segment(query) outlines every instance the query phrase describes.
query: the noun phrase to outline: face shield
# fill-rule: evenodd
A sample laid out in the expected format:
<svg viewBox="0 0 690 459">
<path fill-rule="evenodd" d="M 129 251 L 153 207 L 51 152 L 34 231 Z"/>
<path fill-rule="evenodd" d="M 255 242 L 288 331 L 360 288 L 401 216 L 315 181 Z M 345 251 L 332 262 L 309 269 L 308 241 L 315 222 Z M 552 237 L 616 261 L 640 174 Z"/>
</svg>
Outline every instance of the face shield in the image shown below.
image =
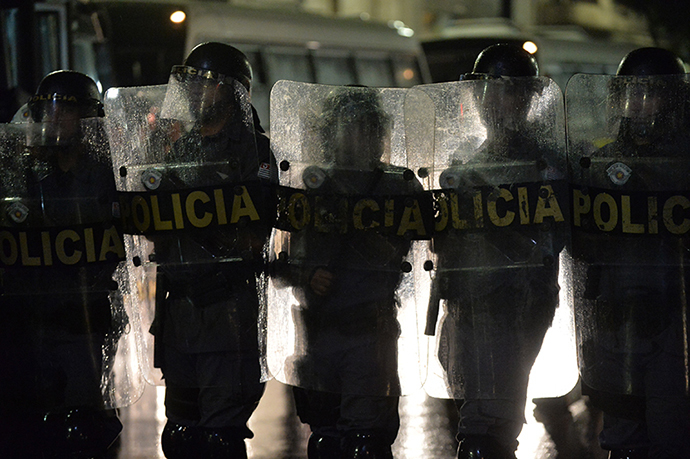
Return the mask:
<svg viewBox="0 0 690 459">
<path fill-rule="evenodd" d="M 243 107 L 242 101 L 248 102 L 249 96 L 245 87 L 235 79 L 209 70 L 198 69 L 190 66 L 179 65 L 173 67 L 169 80 L 167 92 L 161 111 L 161 118 L 178 120 L 187 122 L 205 124 L 217 122 L 225 119 L 230 120 L 242 119 Z"/>
<path fill-rule="evenodd" d="M 336 166 L 342 168 L 352 168 L 362 170 L 368 170 L 372 169 L 381 162 L 387 162 L 384 154 L 386 150 L 385 137 L 386 127 L 378 122 L 370 123 L 360 120 L 352 122 L 342 121 L 334 123 L 328 133 L 327 146 L 331 149 Z"/>
<path fill-rule="evenodd" d="M 96 103 L 92 109 L 72 96 L 65 96 L 57 94 L 51 95 L 35 95 L 29 102 L 29 106 L 33 123 L 28 123 L 26 127 L 27 131 L 27 146 L 43 146 L 48 147 L 73 145 L 79 141 L 81 131 L 80 127 L 82 118 L 94 117 L 98 116 L 98 108 Z"/>
<path fill-rule="evenodd" d="M 480 117 L 489 131 L 502 131 L 506 130 L 517 131 L 527 122 L 534 96 L 539 93 L 538 81 L 533 77 L 493 77 L 486 75 L 481 75 L 476 84 L 476 96 Z"/>
<path fill-rule="evenodd" d="M 324 112 L 320 124 L 320 129 L 325 156 L 333 162 L 336 168 L 363 170 L 372 170 L 382 162 L 389 162 L 389 139 L 391 124 L 390 118 L 379 106 L 366 100 L 354 97 L 351 101 L 347 101 Z"/>
<path fill-rule="evenodd" d="M 648 143 L 678 129 L 680 121 L 684 116 L 684 105 L 681 101 L 685 100 L 686 82 L 683 76 L 671 75 L 667 76 L 641 77 L 627 76 L 614 78 L 611 87 L 614 111 L 620 118 L 620 132 L 625 137 L 633 139 L 639 142 Z"/>
<path fill-rule="evenodd" d="M 626 86 L 622 96 L 623 100 L 622 115 L 626 118 L 652 121 L 657 116 L 660 111 L 661 105 L 661 96 L 656 90 L 652 89 L 645 85 L 641 84 L 634 84 Z"/>
</svg>

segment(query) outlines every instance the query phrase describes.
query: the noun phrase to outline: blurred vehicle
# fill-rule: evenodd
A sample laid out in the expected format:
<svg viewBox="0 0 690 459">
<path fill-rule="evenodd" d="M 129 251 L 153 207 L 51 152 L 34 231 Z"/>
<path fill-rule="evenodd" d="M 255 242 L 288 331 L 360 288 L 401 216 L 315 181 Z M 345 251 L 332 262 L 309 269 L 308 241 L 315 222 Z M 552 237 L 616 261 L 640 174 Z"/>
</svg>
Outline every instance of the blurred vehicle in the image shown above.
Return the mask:
<svg viewBox="0 0 690 459">
<path fill-rule="evenodd" d="M 433 82 L 458 81 L 460 75 L 472 72 L 475 60 L 479 53 L 484 49 L 494 44 L 501 43 L 513 44 L 522 47 L 533 38 L 521 30 L 505 18 L 486 18 L 482 19 L 459 20 L 435 33 L 421 39 Z"/>
<path fill-rule="evenodd" d="M 618 64 L 623 56 L 642 44 L 593 38 L 582 29 L 574 26 L 542 26 L 533 33 L 527 33 L 505 18 L 489 18 L 458 21 L 431 36 L 421 38 L 422 44 L 433 82 L 457 81 L 460 75 L 471 71 L 477 54 L 486 47 L 498 43 L 507 43 L 519 45 L 536 56 L 540 69 L 540 74 L 552 78 L 564 91 L 568 78 L 577 73 L 606 74 L 615 74 Z"/>
<path fill-rule="evenodd" d="M 404 31 L 379 23 L 354 19 L 339 19 L 291 10 L 239 7 L 213 1 L 125 0 L 93 0 L 86 2 L 63 1 L 14 3 L 18 6 L 0 8 L 0 51 L 4 68 L 0 73 L 0 91 L 8 93 L 8 99 L 21 99 L 21 91 L 31 91 L 41 76 L 54 69 L 69 68 L 88 74 L 99 84 L 102 91 L 115 86 L 135 86 L 167 83 L 171 66 L 179 63 L 196 44 L 207 41 L 220 41 L 236 46 L 248 56 L 255 71 L 251 97 L 262 120 L 268 120 L 268 101 L 271 86 L 280 79 L 327 84 L 358 84 L 379 87 L 408 87 L 431 80 L 419 40 L 405 35 Z M 13 104 L 14 113 L 27 96 Z"/>
</svg>

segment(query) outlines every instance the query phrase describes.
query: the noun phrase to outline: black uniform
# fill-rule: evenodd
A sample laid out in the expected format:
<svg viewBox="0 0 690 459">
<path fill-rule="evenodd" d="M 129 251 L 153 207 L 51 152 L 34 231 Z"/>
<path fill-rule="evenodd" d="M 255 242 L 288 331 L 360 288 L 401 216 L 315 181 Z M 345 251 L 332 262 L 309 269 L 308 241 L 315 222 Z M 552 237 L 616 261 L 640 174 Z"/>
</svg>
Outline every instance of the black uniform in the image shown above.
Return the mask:
<svg viewBox="0 0 690 459">
<path fill-rule="evenodd" d="M 347 234 L 320 233 L 313 228 L 293 235 L 291 241 L 293 253 L 297 252 L 305 264 L 289 274 L 289 281 L 297 286 L 293 291 L 300 304 L 298 312 L 304 328 L 304 357 L 294 364 L 298 380 L 305 381 L 305 388 L 294 387 L 298 413 L 303 422 L 308 423 L 315 434 L 338 441 L 351 435 L 376 433 L 389 445 L 393 443 L 399 427 L 398 398 L 400 391 L 397 375 L 397 342 L 400 332 L 396 317 L 398 308 L 395 295 L 401 275 L 400 266 L 411 244 L 405 238 L 388 236 L 373 232 L 355 232 Z M 419 183 L 404 181 L 401 170 L 382 165 L 374 172 L 356 172 L 336 171 L 318 192 L 340 197 L 354 194 L 365 195 L 403 195 L 419 192 Z M 317 295 L 310 286 L 311 277 L 318 268 L 328 270 L 334 277 L 332 289 L 325 295 Z"/>
<path fill-rule="evenodd" d="M 46 259 L 45 251 L 40 266 L 7 266 L 3 274 L 3 293 L 0 298 L 5 315 L 2 326 L 3 354 L 3 440 L 13 444 L 2 448 L 4 452 L 17 451 L 29 455 L 34 447 L 54 451 L 58 454 L 93 454 L 106 449 L 119 433 L 121 426 L 114 412 L 105 410 L 103 393 L 109 386 L 101 386 L 104 364 L 116 353 L 118 340 L 127 320 L 115 306 L 111 311 L 111 297 L 117 286 L 112 276 L 119 261 L 117 254 L 112 252 L 105 260 L 69 265 L 60 264 L 55 253 L 51 265 Z M 116 199 L 114 178 L 110 164 L 94 160 L 85 143 L 67 147 L 36 147 L 30 154 L 41 154 L 46 160 L 36 160 L 27 156 L 27 220 L 11 228 L 27 231 L 33 256 L 37 255 L 36 234 L 55 228 L 69 228 L 77 230 L 81 227 L 106 228 L 112 225 L 112 208 Z M 85 429 L 84 443 L 70 439 L 68 431 L 70 425 Z M 73 165 L 66 171 L 57 166 L 60 155 L 76 157 Z M 35 445 L 36 438 L 42 438 L 41 446 Z M 65 246 L 65 253 L 73 249 Z"/>
<path fill-rule="evenodd" d="M 558 303 L 558 257 L 551 257 L 543 266 L 519 266 L 530 262 L 536 241 L 546 237 L 543 228 L 534 225 L 524 228 L 514 228 L 472 233 L 445 233 L 434 237 L 434 249 L 438 254 L 438 296 L 447 300 L 448 315 L 443 323 L 440 336 L 439 359 L 450 379 L 450 387 L 463 387 L 464 398 L 456 400 L 461 420 L 458 429 L 459 438 L 489 436 L 510 450 L 516 447 L 515 440 L 522 429 L 529 375 Z M 480 149 L 479 158 L 491 158 L 493 152 L 504 158 L 539 159 L 552 153 L 532 139 L 516 133 L 511 138 L 487 142 Z M 470 269 L 456 269 L 457 264 L 472 265 L 472 259 L 486 267 Z M 492 383 L 494 396 L 490 399 L 481 396 L 487 389 L 487 382 Z M 551 255 L 559 253 L 564 241 L 554 240 Z M 558 172 L 552 171 L 552 179 L 558 178 Z"/>
<path fill-rule="evenodd" d="M 523 422 L 529 376 L 558 303 L 559 253 L 564 244 L 565 196 L 564 155 L 561 94 L 554 82 L 538 77 L 538 66 L 533 56 L 513 45 L 493 45 L 479 53 L 472 74 L 463 75 L 460 82 L 419 86 L 433 101 L 436 110 L 434 180 L 441 189 L 434 191 L 438 213 L 432 248 L 437 257 L 426 334 L 433 334 L 440 303 L 445 308 L 437 344 L 437 356 L 444 378 L 445 392 L 431 395 L 454 398 L 458 410 L 458 458 L 492 457 L 513 459 Z"/>
<path fill-rule="evenodd" d="M 650 458 L 677 458 L 690 456 L 690 391 L 688 387 L 687 300 L 687 225 L 686 198 L 689 172 L 687 122 L 688 83 L 683 63 L 669 51 L 657 48 L 640 48 L 623 57 L 616 76 L 581 75 L 569 82 L 568 116 L 571 140 L 573 201 L 572 254 L 576 262 L 573 269 L 576 324 L 583 391 L 605 415 L 599 442 L 603 448 L 611 450 L 611 457 Z M 600 129 L 614 139 L 590 153 L 594 130 L 578 123 L 578 119 L 600 117 L 598 100 L 612 101 L 608 112 L 612 134 Z"/>
<path fill-rule="evenodd" d="M 160 363 L 166 383 L 167 418 L 178 424 L 208 428 L 235 428 L 242 437 L 253 436 L 245 425 L 262 395 L 258 329 L 259 304 L 256 275 L 261 273 L 263 265 L 263 248 L 270 228 L 250 226 L 230 229 L 210 229 L 173 236 L 153 236 L 159 272 L 158 281 L 168 293 L 152 329 L 163 357 Z M 262 186 L 258 174 L 259 169 L 254 142 L 242 140 L 238 132 L 242 127 L 228 125 L 219 134 L 204 137 L 195 129 L 174 144 L 171 154 L 175 162 L 194 162 L 201 158 L 215 165 L 196 174 L 191 183 L 177 176 L 163 178 L 164 182 L 187 188 L 211 184 L 215 185 L 243 183 Z M 258 131 L 256 137 L 261 163 L 273 164 L 266 137 Z M 195 260 L 192 264 L 179 264 L 180 259 Z M 215 258 L 230 259 L 235 261 L 217 262 Z"/>
<path fill-rule="evenodd" d="M 273 283 L 276 288 L 269 310 L 269 331 L 280 337 L 273 342 L 269 358 L 277 378 L 293 386 L 298 415 L 312 430 L 308 448 L 309 459 L 337 457 L 357 458 L 362 457 L 389 458 L 400 424 L 397 407 L 402 385 L 398 372 L 398 340 L 403 332 L 398 321 L 399 311 L 409 305 L 405 296 L 412 288 L 403 274 L 402 267 L 413 244 L 409 228 L 397 227 L 395 222 L 414 208 L 422 188 L 411 170 L 388 164 L 384 159 L 398 119 L 390 114 L 402 114 L 402 90 L 383 91 L 359 87 L 334 87 L 285 81 L 273 89 L 272 112 L 277 120 L 287 119 L 286 128 L 273 132 L 274 150 L 281 156 L 282 184 L 290 186 L 279 188 L 279 211 L 275 241 L 278 257 Z M 298 125 L 299 137 L 290 135 Z M 401 294 L 402 284 L 410 289 Z M 285 314 L 285 306 L 292 306 L 292 310 Z"/>
</svg>

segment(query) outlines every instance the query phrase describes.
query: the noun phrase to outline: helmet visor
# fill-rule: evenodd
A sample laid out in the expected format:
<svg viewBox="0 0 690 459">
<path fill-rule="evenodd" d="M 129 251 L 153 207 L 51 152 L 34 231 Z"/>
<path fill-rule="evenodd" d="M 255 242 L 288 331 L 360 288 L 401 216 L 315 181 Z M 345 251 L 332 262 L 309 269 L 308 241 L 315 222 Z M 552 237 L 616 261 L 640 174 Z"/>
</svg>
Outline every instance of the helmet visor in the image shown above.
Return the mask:
<svg viewBox="0 0 690 459">
<path fill-rule="evenodd" d="M 33 100 L 30 105 L 33 122 L 27 126 L 27 146 L 56 146 L 71 145 L 77 141 L 80 131 L 80 122 L 82 118 L 82 111 L 80 105 L 73 101 L 51 99 Z"/>
<path fill-rule="evenodd" d="M 622 105 L 622 116 L 626 118 L 635 119 L 646 119 L 651 120 L 658 114 L 661 109 L 662 95 L 660 89 L 641 81 L 636 81 L 628 83 L 622 87 L 619 94 Z"/>
<path fill-rule="evenodd" d="M 612 117 L 611 122 L 615 124 L 620 121 L 627 132 L 640 137 L 653 137 L 669 133 L 682 128 L 683 124 L 682 120 L 685 116 L 685 103 L 679 103 L 687 98 L 688 84 L 684 75 L 661 75 L 648 77 L 626 76 L 615 76 L 610 83 Z"/>
<path fill-rule="evenodd" d="M 232 118 L 240 113 L 242 105 L 241 100 L 248 100 L 248 94 L 246 88 L 233 78 L 208 70 L 198 69 L 194 67 L 180 65 L 173 67 L 169 80 L 167 91 L 161 112 L 161 117 L 165 119 L 173 119 L 195 123 L 199 122 L 203 123 L 212 122 L 223 117 Z"/>
<path fill-rule="evenodd" d="M 31 97 L 27 104 L 30 110 L 32 119 L 37 122 L 54 121 L 64 118 L 83 118 L 100 117 L 104 115 L 102 102 L 94 99 L 84 100 L 74 96 L 55 93 L 56 94 L 38 94 Z"/>
<path fill-rule="evenodd" d="M 543 82 L 537 78 L 531 77 L 501 77 L 482 79 L 474 82 L 478 106 L 481 117 L 485 125 L 493 130 L 506 128 L 511 129 L 517 129 L 527 121 L 530 116 L 534 98 L 540 94 L 543 89 Z"/>
</svg>

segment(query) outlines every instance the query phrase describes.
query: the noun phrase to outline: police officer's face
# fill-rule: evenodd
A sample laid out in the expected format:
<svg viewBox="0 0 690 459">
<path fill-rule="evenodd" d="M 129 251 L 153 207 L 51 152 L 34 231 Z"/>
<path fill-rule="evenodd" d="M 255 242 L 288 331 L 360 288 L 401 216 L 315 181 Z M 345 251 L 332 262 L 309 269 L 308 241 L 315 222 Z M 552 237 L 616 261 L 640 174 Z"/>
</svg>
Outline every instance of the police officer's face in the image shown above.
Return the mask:
<svg viewBox="0 0 690 459">
<path fill-rule="evenodd" d="M 358 122 L 346 122 L 336 123 L 331 133 L 335 150 L 335 160 L 337 165 L 341 167 L 350 167 L 362 170 L 369 170 L 381 158 L 383 151 L 383 141 L 379 126 L 360 121 Z"/>
<path fill-rule="evenodd" d="M 78 107 L 71 104 L 65 104 L 55 103 L 43 107 L 39 117 L 42 128 L 42 138 L 39 144 L 46 145 L 67 145 L 72 143 L 78 138 L 80 127 L 80 112 Z"/>
<path fill-rule="evenodd" d="M 623 113 L 626 118 L 644 120 L 653 120 L 656 115 L 660 112 L 661 104 L 661 98 L 658 93 L 642 85 L 631 85 L 626 91 L 624 102 Z"/>
<path fill-rule="evenodd" d="M 525 92 L 520 90 L 520 88 L 512 85 L 490 82 L 484 89 L 480 96 L 480 101 L 482 113 L 482 119 L 487 126 L 496 129 L 515 129 L 518 125 L 526 116 L 530 105 L 530 101 Z"/>
<path fill-rule="evenodd" d="M 189 83 L 187 87 L 187 93 L 191 112 L 197 120 L 203 123 L 212 122 L 220 119 L 233 117 L 237 109 L 231 102 L 232 89 L 225 84 L 211 79 L 199 79 Z"/>
<path fill-rule="evenodd" d="M 660 121 L 664 103 L 660 93 L 647 85 L 641 84 L 629 84 L 624 90 L 622 104 L 622 115 L 625 128 L 628 135 L 640 142 L 649 142 L 654 138 L 661 134 L 666 128 Z"/>
</svg>

